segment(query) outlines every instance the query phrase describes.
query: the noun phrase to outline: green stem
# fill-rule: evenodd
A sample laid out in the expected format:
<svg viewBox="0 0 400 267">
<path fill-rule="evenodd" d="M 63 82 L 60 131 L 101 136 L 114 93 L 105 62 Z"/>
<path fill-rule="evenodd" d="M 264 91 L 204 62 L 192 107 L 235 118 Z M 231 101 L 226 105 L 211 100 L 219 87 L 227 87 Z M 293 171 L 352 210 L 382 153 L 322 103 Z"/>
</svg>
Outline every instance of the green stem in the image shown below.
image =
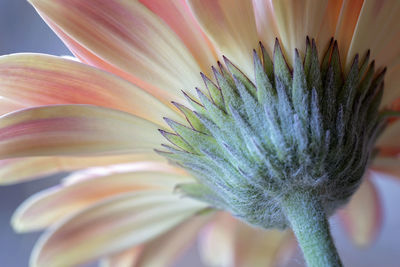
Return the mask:
<svg viewBox="0 0 400 267">
<path fill-rule="evenodd" d="M 337 267 L 342 266 L 342 264 L 330 233 L 328 220 L 319 199 L 310 193 L 303 192 L 299 193 L 294 193 L 282 199 L 282 207 L 289 221 L 293 231 L 303 252 L 306 263 L 308 267 Z"/>
</svg>

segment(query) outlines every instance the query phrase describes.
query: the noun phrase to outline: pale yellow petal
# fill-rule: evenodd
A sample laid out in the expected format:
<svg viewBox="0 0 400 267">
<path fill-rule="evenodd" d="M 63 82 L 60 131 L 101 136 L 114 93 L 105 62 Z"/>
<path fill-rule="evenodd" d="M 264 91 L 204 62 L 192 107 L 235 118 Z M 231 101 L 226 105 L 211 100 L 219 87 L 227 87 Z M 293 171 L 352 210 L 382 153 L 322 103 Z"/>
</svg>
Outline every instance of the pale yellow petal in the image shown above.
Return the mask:
<svg viewBox="0 0 400 267">
<path fill-rule="evenodd" d="M 73 155 L 92 155 L 117 154 L 139 152 L 149 152 L 163 142 L 163 138 L 157 131 L 158 125 L 126 113 L 110 109 L 87 105 L 55 105 L 22 110 L 0 117 L 0 159 L 32 156 Z"/>
<path fill-rule="evenodd" d="M 379 0 L 365 0 L 362 7 L 348 52 L 347 62 L 352 61 L 352 57 L 357 53 L 363 53 L 369 49 L 371 49 L 371 58 L 375 59 L 378 66 L 387 66 L 388 68 L 392 67 L 395 61 L 399 65 L 400 49 L 400 22 L 399 18 L 400 10 L 400 1 L 396 0 L 387 0 L 383 1 Z"/>
<path fill-rule="evenodd" d="M 257 31 L 252 3 L 251 1 L 212 0 L 187 0 L 194 14 L 202 27 L 211 39 L 221 54 L 227 57 L 250 77 L 253 77 L 253 73 L 252 50 L 258 48 L 258 42 Z"/>
<path fill-rule="evenodd" d="M 132 193 L 115 197 L 92 206 L 52 227 L 45 235 L 41 237 L 34 249 L 31 259 L 31 266 L 71 266 L 83 263 L 138 245 L 164 233 L 206 207 L 205 204 L 189 199 L 183 199 L 179 196 L 161 192 L 150 192 Z"/>
<path fill-rule="evenodd" d="M 24 107 L 59 104 L 88 104 L 112 108 L 128 112 L 156 123 L 163 126 L 163 117 L 169 117 L 176 120 L 183 120 L 177 114 L 157 99 L 136 86 L 114 75 L 86 65 L 78 62 L 58 57 L 40 54 L 14 54 L 0 57 L 0 96 L 19 104 Z"/>
<path fill-rule="evenodd" d="M 198 73 L 201 69 L 194 58 L 176 34 L 158 17 L 138 1 L 110 0 L 98 0 L 94 6 L 90 1 L 70 0 L 29 0 L 45 19 L 54 24 L 72 39 L 95 55 L 117 68 L 142 81 L 153 86 L 152 88 L 144 88 L 150 93 L 162 99 L 164 103 L 174 100 L 179 101 L 183 99 L 180 90 L 184 89 L 194 92 L 194 87 L 202 83 Z"/>
<path fill-rule="evenodd" d="M 55 187 L 49 188 L 35 194 L 23 202 L 23 204 L 17 209 L 12 218 L 12 225 L 16 231 L 21 232 L 40 230 L 72 214 L 80 211 L 93 204 L 116 195 L 131 192 L 145 191 L 157 189 L 172 192 L 176 185 L 180 183 L 187 183 L 193 180 L 189 177 L 180 175 L 179 169 L 174 169 L 165 164 L 150 162 L 141 162 L 133 164 L 123 164 L 98 168 L 87 169 L 73 174 L 67 179 L 67 182 Z"/>
<path fill-rule="evenodd" d="M 165 159 L 157 154 L 152 152 L 147 153 L 142 153 L 122 155 L 108 156 L 80 157 L 39 157 L 17 158 L 0 160 L 0 185 L 7 185 L 27 181 L 33 179 L 39 178 L 61 172 L 70 171 L 86 168 L 113 164 L 124 163 L 148 160 L 155 161 L 165 161 Z"/>
<path fill-rule="evenodd" d="M 280 39 L 280 35 L 276 24 L 276 20 L 271 1 L 269 0 L 252 0 L 253 4 L 256 23 L 258 35 L 259 38 L 270 55 L 274 52 L 275 37 Z"/>
<path fill-rule="evenodd" d="M 377 234 L 380 229 L 382 221 L 382 210 L 381 203 L 374 184 L 366 176 L 364 181 L 345 208 L 339 212 L 341 218 L 345 224 L 345 227 L 354 243 L 360 246 L 365 246 L 370 244 L 375 239 Z M 370 174 L 367 174 L 368 177 Z"/>
<path fill-rule="evenodd" d="M 164 1 L 144 0 L 139 0 L 154 13 L 165 21 L 171 28 L 182 40 L 186 46 L 194 56 L 196 60 L 204 71 L 211 71 L 210 67 L 216 63 L 216 53 L 215 49 L 206 35 L 201 29 L 198 23 L 191 12 L 185 0 Z"/>
<path fill-rule="evenodd" d="M 325 14 L 328 4 L 328 0 L 322 0 L 318 1 L 310 0 L 300 0 L 296 1 L 288 0 L 272 0 L 272 7 L 275 15 L 277 27 L 279 31 L 281 40 L 281 44 L 283 47 L 289 63 L 292 63 L 294 59 L 294 51 L 296 47 L 301 53 L 305 53 L 306 37 L 315 38 L 319 49 L 324 48 L 329 40 L 319 40 L 318 37 L 320 30 L 325 18 Z"/>
</svg>

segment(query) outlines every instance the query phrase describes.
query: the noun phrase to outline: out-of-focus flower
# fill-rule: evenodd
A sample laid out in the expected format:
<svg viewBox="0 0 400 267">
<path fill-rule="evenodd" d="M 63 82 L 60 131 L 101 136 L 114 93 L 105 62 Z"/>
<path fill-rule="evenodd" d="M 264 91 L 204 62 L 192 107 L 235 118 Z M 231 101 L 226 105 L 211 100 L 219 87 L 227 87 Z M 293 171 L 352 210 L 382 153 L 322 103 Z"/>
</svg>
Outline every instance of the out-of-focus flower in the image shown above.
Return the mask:
<svg viewBox="0 0 400 267">
<path fill-rule="evenodd" d="M 75 171 L 58 186 L 36 194 L 24 202 L 13 217 L 13 227 L 20 232 L 48 229 L 33 251 L 32 266 L 73 265 L 105 257 L 105 266 L 165 266 L 201 232 L 202 254 L 209 264 L 219 266 L 263 266 L 276 261 L 281 250 L 293 241 L 289 233 L 256 229 L 246 225 L 227 214 L 214 210 L 206 203 L 174 194 L 175 185 L 196 181 L 182 169 L 168 165 L 154 150 L 165 140 L 157 129 L 168 129 L 163 117 L 186 123 L 171 101 L 186 103 L 180 89 L 194 95 L 194 88 L 203 84 L 199 72 L 211 75 L 211 68 L 224 54 L 249 77 L 253 77 L 252 51 L 261 40 L 271 55 L 275 38 L 279 38 L 289 64 L 293 66 L 294 48 L 304 55 L 306 35 L 316 39 L 320 59 L 332 36 L 337 40 L 343 68 L 348 70 L 356 53 L 365 53 L 369 48 L 371 58 L 376 59 L 375 66 L 387 66 L 382 107 L 398 108 L 400 94 L 399 81 L 400 24 L 397 17 L 400 11 L 400 2 L 396 0 L 290 1 L 269 1 L 265 0 L 243 1 L 217 0 L 135 1 L 113 0 L 82 1 L 78 0 L 30 0 L 38 12 L 81 62 L 41 54 L 19 54 L 0 57 L 0 158 L 0 180 L 2 184 L 11 184 L 63 171 Z M 367 177 L 354 198 L 343 212 L 342 216 L 353 239 L 360 245 L 368 244 L 375 236 L 381 220 L 379 199 L 373 184 Z M 371 166 L 374 171 L 399 175 L 400 122 L 392 121 L 377 143 L 377 154 Z"/>
</svg>

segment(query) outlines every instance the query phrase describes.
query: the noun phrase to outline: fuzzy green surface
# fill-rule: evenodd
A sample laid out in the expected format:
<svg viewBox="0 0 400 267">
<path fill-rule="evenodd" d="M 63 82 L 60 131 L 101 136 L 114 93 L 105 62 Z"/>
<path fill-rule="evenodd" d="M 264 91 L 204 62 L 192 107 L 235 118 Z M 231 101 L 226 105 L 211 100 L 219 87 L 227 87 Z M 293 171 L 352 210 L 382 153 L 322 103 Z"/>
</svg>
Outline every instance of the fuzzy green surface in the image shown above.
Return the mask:
<svg viewBox="0 0 400 267">
<path fill-rule="evenodd" d="M 171 144 L 164 146 L 165 150 L 159 152 L 175 163 L 185 168 L 197 178 L 197 183 L 179 185 L 180 191 L 189 196 L 209 203 L 216 208 L 225 210 L 248 223 L 265 228 L 285 228 L 290 224 L 282 208 L 282 199 L 296 192 L 313 192 L 325 215 L 329 216 L 340 206 L 347 202 L 358 187 L 371 156 L 376 139 L 385 124 L 384 117 L 378 111 L 383 90 L 383 77 L 386 70 L 375 72 L 374 62 L 369 63 L 369 53 L 360 61 L 358 55 L 347 73 L 342 72 L 337 43 L 332 41 L 323 59 L 320 63 L 315 43 L 307 40 L 307 49 L 303 59 L 296 50 L 293 69 L 289 67 L 277 40 L 272 61 L 261 44 L 261 59 L 254 50 L 254 77 L 250 79 L 225 57 L 225 67 L 219 63 L 219 69 L 213 68 L 214 81 L 202 74 L 206 90 L 197 89 L 198 97 L 185 95 L 192 108 L 174 102 L 187 118 L 188 124 L 183 125 L 166 118 L 167 122 L 175 132 L 160 131 Z"/>
</svg>

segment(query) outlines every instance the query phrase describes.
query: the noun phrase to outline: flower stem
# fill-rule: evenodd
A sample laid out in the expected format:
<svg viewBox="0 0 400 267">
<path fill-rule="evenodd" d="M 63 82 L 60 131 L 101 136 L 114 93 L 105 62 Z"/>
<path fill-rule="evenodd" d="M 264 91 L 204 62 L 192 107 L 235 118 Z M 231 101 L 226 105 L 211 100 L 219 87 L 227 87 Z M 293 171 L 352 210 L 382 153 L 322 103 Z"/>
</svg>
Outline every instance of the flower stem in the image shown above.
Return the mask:
<svg viewBox="0 0 400 267">
<path fill-rule="evenodd" d="M 342 266 L 342 264 L 330 233 L 329 224 L 323 208 L 317 197 L 313 193 L 300 192 L 291 194 L 282 199 L 282 207 L 283 209 L 301 248 L 308 267 L 337 267 Z"/>
</svg>

